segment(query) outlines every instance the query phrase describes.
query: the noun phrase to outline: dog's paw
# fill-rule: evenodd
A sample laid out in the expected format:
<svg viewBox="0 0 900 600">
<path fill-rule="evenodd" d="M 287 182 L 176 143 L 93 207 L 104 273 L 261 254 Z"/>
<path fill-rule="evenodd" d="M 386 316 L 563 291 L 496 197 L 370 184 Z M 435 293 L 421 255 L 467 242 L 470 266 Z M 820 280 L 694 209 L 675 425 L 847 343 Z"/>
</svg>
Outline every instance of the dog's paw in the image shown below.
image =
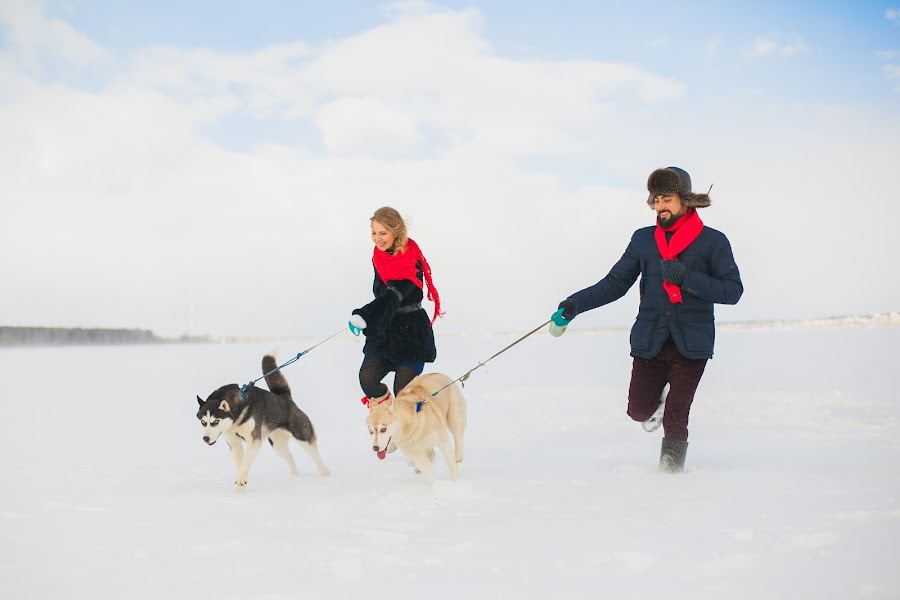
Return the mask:
<svg viewBox="0 0 900 600">
<path fill-rule="evenodd" d="M 456 459 L 457 464 L 458 463 L 462 463 L 463 461 L 463 457 L 461 456 Z"/>
<path fill-rule="evenodd" d="M 234 482 L 234 491 L 237 492 L 241 492 L 245 491 L 247 485 L 247 481 L 245 480 L 238 480 Z"/>
</svg>

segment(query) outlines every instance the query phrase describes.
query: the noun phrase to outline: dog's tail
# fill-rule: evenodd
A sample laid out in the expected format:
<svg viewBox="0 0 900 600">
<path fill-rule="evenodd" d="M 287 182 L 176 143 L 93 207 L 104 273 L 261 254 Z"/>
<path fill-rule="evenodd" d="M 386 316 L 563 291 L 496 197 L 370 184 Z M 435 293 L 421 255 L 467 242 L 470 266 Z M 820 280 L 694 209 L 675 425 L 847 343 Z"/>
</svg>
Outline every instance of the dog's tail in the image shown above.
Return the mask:
<svg viewBox="0 0 900 600">
<path fill-rule="evenodd" d="M 262 358 L 262 371 L 265 376 L 265 380 L 268 387 L 271 392 L 279 396 L 292 400 L 292 396 L 290 387 L 286 379 L 280 370 L 269 373 L 278 367 L 274 356 L 267 354 Z"/>
</svg>

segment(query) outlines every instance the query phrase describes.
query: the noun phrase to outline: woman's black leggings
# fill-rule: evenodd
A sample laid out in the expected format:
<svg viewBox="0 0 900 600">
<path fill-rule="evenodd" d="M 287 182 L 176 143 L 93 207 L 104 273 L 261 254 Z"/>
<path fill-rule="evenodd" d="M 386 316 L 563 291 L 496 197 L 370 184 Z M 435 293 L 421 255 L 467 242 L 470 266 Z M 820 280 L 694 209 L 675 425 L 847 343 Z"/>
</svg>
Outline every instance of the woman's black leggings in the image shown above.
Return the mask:
<svg viewBox="0 0 900 600">
<path fill-rule="evenodd" d="M 423 371 L 425 363 L 397 363 L 389 360 L 375 353 L 368 353 L 365 357 L 360 368 L 359 377 L 360 385 L 368 398 L 377 398 L 382 396 L 389 390 L 382 381 L 388 373 L 394 372 L 393 392 L 395 396 L 413 379 Z"/>
</svg>

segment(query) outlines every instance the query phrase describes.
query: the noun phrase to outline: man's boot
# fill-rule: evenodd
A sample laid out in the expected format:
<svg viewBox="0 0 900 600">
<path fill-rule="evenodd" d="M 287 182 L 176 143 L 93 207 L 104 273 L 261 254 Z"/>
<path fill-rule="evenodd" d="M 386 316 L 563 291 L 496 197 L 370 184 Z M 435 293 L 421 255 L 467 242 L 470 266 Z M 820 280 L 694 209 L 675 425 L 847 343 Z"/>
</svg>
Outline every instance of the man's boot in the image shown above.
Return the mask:
<svg viewBox="0 0 900 600">
<path fill-rule="evenodd" d="M 683 471 L 688 443 L 687 441 L 670 440 L 664 437 L 662 440 L 659 464 L 659 471 L 669 473 L 678 473 Z"/>
</svg>

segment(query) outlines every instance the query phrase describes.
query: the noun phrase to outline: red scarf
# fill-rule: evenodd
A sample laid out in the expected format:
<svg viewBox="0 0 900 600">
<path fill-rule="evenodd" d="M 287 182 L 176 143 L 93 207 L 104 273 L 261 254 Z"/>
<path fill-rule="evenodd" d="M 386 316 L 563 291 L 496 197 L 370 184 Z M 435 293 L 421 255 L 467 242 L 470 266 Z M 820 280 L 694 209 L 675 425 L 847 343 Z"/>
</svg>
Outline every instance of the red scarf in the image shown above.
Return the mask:
<svg viewBox="0 0 900 600">
<path fill-rule="evenodd" d="M 373 251 L 373 261 L 377 274 L 384 284 L 392 280 L 407 280 L 411 281 L 423 290 L 423 283 L 417 276 L 418 271 L 417 262 L 421 261 L 423 275 L 428 286 L 427 299 L 435 303 L 434 314 L 431 322 L 432 326 L 436 318 L 445 314 L 440 311 L 440 300 L 438 292 L 434 286 L 430 267 L 419 247 L 412 239 L 408 239 L 404 252 L 392 254 L 382 251 L 375 247 Z"/>
<path fill-rule="evenodd" d="M 672 225 L 665 229 L 658 224 L 654 233 L 655 240 L 660 253 L 664 260 L 673 260 L 688 247 L 700 234 L 704 226 L 695 208 L 689 208 L 686 214 Z M 682 303 L 681 287 L 667 281 L 663 281 L 663 286 L 669 298 L 672 303 Z M 666 232 L 675 232 L 669 242 L 666 238 Z"/>
</svg>

